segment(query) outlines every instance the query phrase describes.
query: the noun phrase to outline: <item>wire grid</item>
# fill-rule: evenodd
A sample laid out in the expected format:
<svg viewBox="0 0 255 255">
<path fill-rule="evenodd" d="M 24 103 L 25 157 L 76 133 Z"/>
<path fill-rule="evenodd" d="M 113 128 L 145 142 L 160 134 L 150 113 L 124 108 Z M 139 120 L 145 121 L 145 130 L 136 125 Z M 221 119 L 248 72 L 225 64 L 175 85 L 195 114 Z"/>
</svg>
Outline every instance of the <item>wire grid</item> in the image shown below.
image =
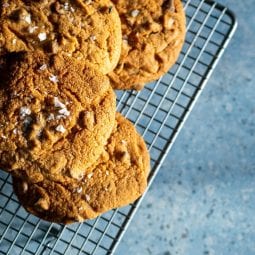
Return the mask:
<svg viewBox="0 0 255 255">
<path fill-rule="evenodd" d="M 151 184 L 164 159 L 206 82 L 216 65 L 236 28 L 236 22 L 233 14 L 222 5 L 209 1 L 194 0 L 190 1 L 185 0 L 185 5 L 187 20 L 187 34 L 184 47 L 177 63 L 169 72 L 158 81 L 147 85 L 145 89 L 138 93 L 133 91 L 117 92 L 118 102 L 117 109 L 134 123 L 144 138 L 150 151 L 152 167 L 149 178 L 149 185 Z M 100 255 L 113 253 L 143 198 L 128 206 L 110 211 L 95 219 L 87 221 L 81 224 L 75 224 L 67 226 L 46 222 L 35 217 L 25 211 L 20 205 L 12 189 L 11 179 L 9 175 L 0 171 L 0 254 L 18 255 L 23 254 L 27 255 L 32 254 L 40 255 L 47 254 L 95 254 Z"/>
</svg>

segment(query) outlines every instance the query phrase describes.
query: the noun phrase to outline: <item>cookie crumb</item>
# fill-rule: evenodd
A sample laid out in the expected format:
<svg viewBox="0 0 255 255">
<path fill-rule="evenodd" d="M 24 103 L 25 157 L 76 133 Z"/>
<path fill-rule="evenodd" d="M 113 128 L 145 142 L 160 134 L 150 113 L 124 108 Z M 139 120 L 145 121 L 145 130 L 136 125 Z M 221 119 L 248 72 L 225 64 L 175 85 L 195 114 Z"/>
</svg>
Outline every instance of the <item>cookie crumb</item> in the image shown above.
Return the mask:
<svg viewBox="0 0 255 255">
<path fill-rule="evenodd" d="M 88 5 L 90 5 L 92 2 L 92 0 L 87 0 L 84 2 Z"/>
<path fill-rule="evenodd" d="M 58 83 L 59 79 L 58 81 L 58 77 L 52 74 L 49 76 L 49 80 L 53 82 L 54 83 Z"/>
<path fill-rule="evenodd" d="M 12 44 L 15 45 L 16 45 L 17 39 L 15 37 L 12 41 Z"/>
<path fill-rule="evenodd" d="M 93 112 L 88 112 L 88 111 L 84 113 L 83 123 L 84 127 L 88 129 L 89 130 L 93 130 L 93 128 L 95 124 L 95 117 Z"/>
<path fill-rule="evenodd" d="M 174 23 L 174 19 L 170 17 L 169 19 L 169 17 L 165 17 L 164 20 L 164 27 L 167 29 L 171 29 Z"/>
<path fill-rule="evenodd" d="M 38 34 L 38 37 L 40 41 L 45 41 L 47 38 L 47 36 L 45 32 L 42 32 Z"/>
<path fill-rule="evenodd" d="M 128 152 L 126 151 L 122 153 L 120 160 L 124 163 L 124 162 L 128 162 L 130 160 L 130 156 Z"/>
<path fill-rule="evenodd" d="M 84 220 L 84 218 L 82 217 L 83 216 L 77 215 L 75 219 L 76 222 L 83 222 Z"/>
<path fill-rule="evenodd" d="M 109 176 L 109 171 L 106 171 L 106 175 Z"/>
<path fill-rule="evenodd" d="M 131 11 L 131 16 L 133 17 L 137 17 L 139 15 L 140 11 L 138 10 L 135 10 Z"/>
<path fill-rule="evenodd" d="M 39 210 L 48 210 L 49 209 L 49 205 L 47 201 L 45 199 L 41 198 L 35 203 L 35 206 L 37 206 Z"/>
<path fill-rule="evenodd" d="M 56 131 L 60 132 L 61 133 L 65 133 L 66 130 L 63 125 L 59 124 L 61 125 L 59 125 L 56 127 Z"/>
</svg>

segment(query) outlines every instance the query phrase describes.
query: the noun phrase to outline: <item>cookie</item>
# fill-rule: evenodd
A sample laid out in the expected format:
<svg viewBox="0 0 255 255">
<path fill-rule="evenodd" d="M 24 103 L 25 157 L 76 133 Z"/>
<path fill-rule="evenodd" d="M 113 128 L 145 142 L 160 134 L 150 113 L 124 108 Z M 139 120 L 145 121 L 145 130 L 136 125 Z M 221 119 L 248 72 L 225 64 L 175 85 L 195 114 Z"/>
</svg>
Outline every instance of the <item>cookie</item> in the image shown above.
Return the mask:
<svg viewBox="0 0 255 255">
<path fill-rule="evenodd" d="M 115 70 L 109 74 L 113 88 L 118 89 L 134 89 L 139 90 L 143 88 L 145 83 L 155 80 L 168 71 L 169 69 L 176 61 L 183 45 L 185 36 L 185 15 L 182 4 L 180 0 L 145 0 L 141 1 L 135 0 L 113 0 L 120 15 L 122 23 L 122 35 L 123 33 L 122 50 L 120 60 Z"/>
<path fill-rule="evenodd" d="M 48 56 L 40 52 L 33 52 L 33 54 L 27 53 L 8 54 L 5 60 L 5 67 L 0 68 L 5 71 L 0 73 L 0 167 L 5 170 L 17 176 L 28 176 L 34 182 L 40 181 L 47 175 L 57 174 L 70 176 L 74 178 L 81 178 L 87 168 L 93 164 L 99 157 L 115 125 L 115 95 L 106 76 L 71 58 L 60 55 Z"/>
<path fill-rule="evenodd" d="M 147 185 L 147 179 L 149 168 L 149 155 L 142 137 L 137 133 L 134 127 L 129 121 L 119 114 L 116 117 L 117 124 L 115 130 L 109 140 L 104 152 L 96 164 L 90 168 L 90 173 L 85 176 L 82 180 L 76 180 L 72 178 L 65 177 L 64 179 L 45 179 L 41 182 L 31 184 L 30 179 L 26 180 L 17 178 L 13 178 L 13 183 L 14 189 L 21 203 L 26 210 L 41 218 L 46 220 L 65 224 L 93 218 L 104 212 L 114 208 L 129 204 L 138 198 L 144 191 Z"/>
<path fill-rule="evenodd" d="M 40 0 L 36 1 L 30 0 L 15 0 L 11 1 L 3 0 L 0 7 L 0 55 L 8 52 L 29 51 L 39 49 L 47 53 L 61 53 L 92 63 L 95 68 L 105 74 L 113 70 L 117 64 L 119 59 L 121 48 L 121 26 L 119 16 L 113 4 L 108 0 Z"/>
</svg>

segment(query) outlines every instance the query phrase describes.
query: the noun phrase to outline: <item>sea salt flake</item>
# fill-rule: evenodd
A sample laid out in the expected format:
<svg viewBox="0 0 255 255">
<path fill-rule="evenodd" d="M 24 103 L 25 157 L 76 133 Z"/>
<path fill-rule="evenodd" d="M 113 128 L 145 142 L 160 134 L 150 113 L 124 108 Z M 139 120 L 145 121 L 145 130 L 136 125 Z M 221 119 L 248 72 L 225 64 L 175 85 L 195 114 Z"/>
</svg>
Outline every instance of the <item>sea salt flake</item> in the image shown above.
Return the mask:
<svg viewBox="0 0 255 255">
<path fill-rule="evenodd" d="M 56 127 L 56 131 L 60 132 L 61 133 L 65 133 L 66 130 L 63 125 L 59 125 Z"/>
<path fill-rule="evenodd" d="M 109 171 L 106 171 L 106 175 L 109 176 Z"/>
<path fill-rule="evenodd" d="M 76 10 L 72 7 L 70 7 L 70 10 L 73 14 L 75 11 Z"/>
<path fill-rule="evenodd" d="M 29 14 L 25 16 L 24 15 L 23 20 L 29 24 L 31 24 L 31 15 Z"/>
<path fill-rule="evenodd" d="M 85 196 L 87 201 L 90 201 L 91 198 L 90 197 L 87 193 Z"/>
<path fill-rule="evenodd" d="M 6 2 L 1 5 L 3 6 L 1 7 L 6 8 L 10 6 L 9 3 Z"/>
<path fill-rule="evenodd" d="M 25 127 L 29 126 L 32 122 L 33 119 L 29 116 L 26 116 L 23 123 Z"/>
<path fill-rule="evenodd" d="M 83 187 L 79 187 L 79 189 L 78 187 L 76 191 L 78 192 L 76 193 L 81 193 L 83 189 L 81 188 Z"/>
<path fill-rule="evenodd" d="M 39 70 L 43 71 L 47 69 L 47 64 L 44 64 L 40 66 L 39 69 Z"/>
<path fill-rule="evenodd" d="M 69 9 L 69 3 L 67 2 L 65 3 L 64 4 L 64 10 L 68 11 Z"/>
<path fill-rule="evenodd" d="M 87 0 L 84 2 L 88 5 L 92 3 L 92 0 Z"/>
<path fill-rule="evenodd" d="M 16 45 L 17 39 L 15 37 L 12 41 L 12 44 L 15 45 Z"/>
<path fill-rule="evenodd" d="M 87 175 L 88 179 L 90 179 L 93 175 L 93 173 L 90 173 Z"/>
<path fill-rule="evenodd" d="M 57 108 L 65 109 L 66 107 L 66 105 L 61 102 L 58 98 L 59 97 L 54 97 L 54 106 Z"/>
<path fill-rule="evenodd" d="M 18 131 L 16 127 L 14 130 L 13 128 L 13 132 L 15 135 L 18 134 Z"/>
<path fill-rule="evenodd" d="M 4 135 L 2 135 L 0 136 L 4 139 L 6 139 L 8 138 Z"/>
<path fill-rule="evenodd" d="M 67 117 L 64 115 L 57 115 L 56 118 L 57 120 L 64 119 Z"/>
<path fill-rule="evenodd" d="M 38 28 L 38 26 L 34 26 L 34 27 L 29 26 L 28 31 L 30 34 L 34 33 Z"/>
<path fill-rule="evenodd" d="M 140 11 L 138 10 L 133 10 L 131 13 L 132 18 L 133 17 L 137 17 L 139 15 Z"/>
<path fill-rule="evenodd" d="M 95 35 L 91 35 L 90 38 L 91 41 L 95 41 L 96 40 L 96 36 Z"/>
<path fill-rule="evenodd" d="M 26 116 L 31 114 L 31 110 L 27 107 L 23 106 L 25 107 L 21 107 L 20 110 L 20 115 L 22 118 L 26 117 Z"/>
<path fill-rule="evenodd" d="M 53 113 L 50 113 L 47 119 L 47 121 L 55 120 L 55 117 Z"/>
<path fill-rule="evenodd" d="M 57 76 L 56 76 L 52 74 L 49 76 L 49 80 L 53 82 L 53 83 L 57 83 L 59 81 Z"/>
<path fill-rule="evenodd" d="M 38 34 L 38 37 L 40 41 L 43 41 L 47 39 L 47 36 L 45 32 L 42 32 Z"/>
<path fill-rule="evenodd" d="M 70 111 L 69 111 L 65 108 L 62 109 L 58 111 L 59 113 L 60 114 L 64 116 L 65 117 L 66 116 L 70 116 Z"/>
<path fill-rule="evenodd" d="M 37 134 L 37 136 L 39 139 L 42 138 L 43 134 L 43 129 L 40 129 Z"/>
<path fill-rule="evenodd" d="M 26 193 L 28 190 L 28 186 L 27 182 L 22 182 L 22 187 L 23 193 Z"/>
</svg>

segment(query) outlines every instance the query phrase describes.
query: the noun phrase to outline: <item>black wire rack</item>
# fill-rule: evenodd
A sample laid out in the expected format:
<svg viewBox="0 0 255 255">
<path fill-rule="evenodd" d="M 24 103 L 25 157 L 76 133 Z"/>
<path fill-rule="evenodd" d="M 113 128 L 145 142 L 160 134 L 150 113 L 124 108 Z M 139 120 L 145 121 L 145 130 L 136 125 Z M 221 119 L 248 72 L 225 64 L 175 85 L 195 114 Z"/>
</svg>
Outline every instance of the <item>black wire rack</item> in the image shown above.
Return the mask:
<svg viewBox="0 0 255 255">
<path fill-rule="evenodd" d="M 187 20 L 187 34 L 184 47 L 176 65 L 158 81 L 147 85 L 145 89 L 138 93 L 133 91 L 117 92 L 118 102 L 117 109 L 135 124 L 138 130 L 143 136 L 150 151 L 152 167 L 149 178 L 149 185 L 151 184 L 165 158 L 212 72 L 215 68 L 224 51 L 235 31 L 237 23 L 232 12 L 223 6 L 212 1 L 198 0 L 184 1 Z M 28 213 L 22 208 L 13 192 L 10 176 L 0 170 L 0 254 L 18 255 L 22 254 L 26 255 L 33 254 L 37 255 L 64 254 L 80 255 L 89 254 L 98 255 L 113 254 L 117 246 L 124 234 L 143 198 L 128 206 L 110 211 L 95 219 L 87 221 L 81 224 L 75 224 L 66 226 L 47 222 L 39 219 Z"/>
</svg>

